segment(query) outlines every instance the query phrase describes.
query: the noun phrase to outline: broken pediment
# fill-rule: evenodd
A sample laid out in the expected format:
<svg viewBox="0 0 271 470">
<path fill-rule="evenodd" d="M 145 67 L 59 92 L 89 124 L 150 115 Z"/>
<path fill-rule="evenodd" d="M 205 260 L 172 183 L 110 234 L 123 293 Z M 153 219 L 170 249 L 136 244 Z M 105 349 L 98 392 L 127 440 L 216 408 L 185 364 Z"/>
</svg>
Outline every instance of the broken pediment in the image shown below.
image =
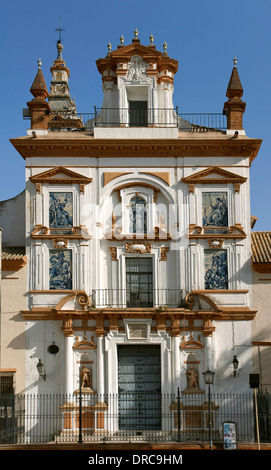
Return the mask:
<svg viewBox="0 0 271 470">
<path fill-rule="evenodd" d="M 81 193 L 84 193 L 84 189 L 85 185 L 92 182 L 92 178 L 89 178 L 75 172 L 64 167 L 58 167 L 38 174 L 29 178 L 32 183 L 36 184 L 36 188 L 37 192 L 41 192 L 41 184 L 46 184 L 44 183 L 51 184 L 79 184 Z"/>
<path fill-rule="evenodd" d="M 70 294 L 69 294 L 59 301 L 55 308 L 55 311 L 59 314 L 66 312 L 84 311 L 89 308 L 90 304 L 91 306 L 91 301 L 88 295 L 83 291 L 75 291 Z"/>
<path fill-rule="evenodd" d="M 114 70 L 121 75 L 127 72 L 127 65 L 133 57 L 138 56 L 150 66 L 146 72 L 149 75 L 153 75 L 165 68 L 170 70 L 174 75 L 178 70 L 178 61 L 169 57 L 168 54 L 157 51 L 155 46 L 151 45 L 147 46 L 140 44 L 140 41 L 135 41 L 128 45 L 121 45 L 115 50 L 109 52 L 105 58 L 101 58 L 96 61 L 97 68 L 100 73 L 103 74 L 105 70 Z"/>
<path fill-rule="evenodd" d="M 234 186 L 235 192 L 239 192 L 240 188 L 240 184 L 246 182 L 247 178 L 241 176 L 228 171 L 219 167 L 214 166 L 196 173 L 192 175 L 182 178 L 181 181 L 189 185 L 189 192 L 194 192 L 194 185 L 197 184 L 233 184 Z"/>
<path fill-rule="evenodd" d="M 220 314 L 221 310 L 211 298 L 204 294 L 200 293 L 189 292 L 186 297 L 185 300 L 189 310 L 194 311 L 203 311 L 207 312 L 209 311 L 213 313 Z"/>
<path fill-rule="evenodd" d="M 132 42 L 132 43 L 128 45 L 124 45 L 120 47 L 114 51 L 111 52 L 111 57 L 122 57 L 129 58 L 133 56 L 134 55 L 139 55 L 145 58 L 149 57 L 153 57 L 157 58 L 162 56 L 162 52 L 158 51 L 157 51 L 155 47 L 146 46 L 144 45 L 139 42 Z"/>
<path fill-rule="evenodd" d="M 185 339 L 185 336 L 183 336 L 183 339 L 180 345 L 180 348 L 183 349 L 202 349 L 203 347 L 203 345 L 200 339 L 200 335 L 198 335 L 198 339 L 196 341 L 193 337 L 193 333 L 190 333 L 190 337 L 189 339 Z M 193 361 L 190 360 L 190 362 L 196 362 L 195 360 Z"/>
<path fill-rule="evenodd" d="M 82 340 L 79 340 L 78 336 L 77 338 L 76 336 L 76 341 L 73 347 L 75 349 L 81 350 L 82 349 L 95 349 L 96 347 L 96 345 L 94 341 L 94 336 L 91 337 L 91 341 L 88 341 L 86 337 L 86 335 L 85 334 Z"/>
</svg>

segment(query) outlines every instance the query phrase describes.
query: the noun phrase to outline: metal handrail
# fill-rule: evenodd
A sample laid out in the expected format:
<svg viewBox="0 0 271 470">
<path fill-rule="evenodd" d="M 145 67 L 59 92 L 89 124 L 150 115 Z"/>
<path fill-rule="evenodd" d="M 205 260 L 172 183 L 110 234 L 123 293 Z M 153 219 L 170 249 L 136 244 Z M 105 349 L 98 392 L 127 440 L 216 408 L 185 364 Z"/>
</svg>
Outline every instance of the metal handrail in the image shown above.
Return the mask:
<svg viewBox="0 0 271 470">
<path fill-rule="evenodd" d="M 172 108 L 149 108 L 143 112 L 141 120 L 139 114 L 137 119 L 131 123 L 130 121 L 131 111 L 127 108 L 100 108 L 94 107 L 94 112 L 90 113 L 84 113 L 64 111 L 53 111 L 45 114 L 52 117 L 48 121 L 48 126 L 50 130 L 55 131 L 67 130 L 78 131 L 90 131 L 97 127 L 156 127 L 161 128 L 166 127 L 170 128 L 175 127 L 182 131 L 195 132 L 221 131 L 227 129 L 227 115 L 224 113 L 179 113 L 178 107 Z M 28 115 L 24 115 L 25 120 L 31 117 Z"/>
<path fill-rule="evenodd" d="M 116 289 L 92 289 L 92 306 L 97 308 L 98 307 L 124 308 L 179 308 L 183 307 L 184 303 L 182 296 L 182 289 L 150 289 L 146 290 Z"/>
</svg>

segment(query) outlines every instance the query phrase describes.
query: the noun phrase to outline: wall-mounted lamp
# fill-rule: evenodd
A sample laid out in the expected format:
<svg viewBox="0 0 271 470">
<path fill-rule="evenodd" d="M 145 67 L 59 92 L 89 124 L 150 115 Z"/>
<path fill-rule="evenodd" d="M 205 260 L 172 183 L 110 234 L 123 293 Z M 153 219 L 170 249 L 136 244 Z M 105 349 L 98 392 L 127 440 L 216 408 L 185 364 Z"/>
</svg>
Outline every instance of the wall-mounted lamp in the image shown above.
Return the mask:
<svg viewBox="0 0 271 470">
<path fill-rule="evenodd" d="M 236 356 L 234 356 L 233 359 L 232 363 L 233 367 L 233 376 L 236 377 L 237 370 L 239 365 L 239 362 Z"/>
<path fill-rule="evenodd" d="M 44 379 L 42 380 L 46 380 L 46 376 L 44 364 L 42 362 L 40 358 L 39 361 L 37 365 L 37 369 L 39 373 L 39 375 Z"/>
</svg>

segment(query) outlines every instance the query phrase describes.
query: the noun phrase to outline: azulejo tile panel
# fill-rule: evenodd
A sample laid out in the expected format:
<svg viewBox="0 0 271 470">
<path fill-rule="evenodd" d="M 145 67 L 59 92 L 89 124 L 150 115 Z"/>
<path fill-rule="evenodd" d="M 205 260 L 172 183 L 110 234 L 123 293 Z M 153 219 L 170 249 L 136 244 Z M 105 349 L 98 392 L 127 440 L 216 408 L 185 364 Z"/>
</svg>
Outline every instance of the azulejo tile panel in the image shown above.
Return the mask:
<svg viewBox="0 0 271 470">
<path fill-rule="evenodd" d="M 227 192 L 202 192 L 202 227 L 228 227 L 228 197 Z"/>
<path fill-rule="evenodd" d="M 130 205 L 129 218 L 130 225 L 129 229 L 130 233 L 146 233 L 147 231 L 147 221 L 146 202 L 142 197 L 138 196 L 134 196 L 130 201 Z"/>
<path fill-rule="evenodd" d="M 70 192 L 49 192 L 49 228 L 65 228 L 73 226 L 73 194 Z"/>
<path fill-rule="evenodd" d="M 228 269 L 227 254 L 227 250 L 222 249 L 218 250 L 210 249 L 206 249 L 204 252 L 204 266 L 205 274 L 204 272 L 205 289 L 228 289 Z"/>
<path fill-rule="evenodd" d="M 50 282 L 49 288 L 52 289 L 64 289 L 62 290 L 72 289 L 72 250 L 55 250 L 51 249 L 49 255 L 49 284 Z"/>
</svg>

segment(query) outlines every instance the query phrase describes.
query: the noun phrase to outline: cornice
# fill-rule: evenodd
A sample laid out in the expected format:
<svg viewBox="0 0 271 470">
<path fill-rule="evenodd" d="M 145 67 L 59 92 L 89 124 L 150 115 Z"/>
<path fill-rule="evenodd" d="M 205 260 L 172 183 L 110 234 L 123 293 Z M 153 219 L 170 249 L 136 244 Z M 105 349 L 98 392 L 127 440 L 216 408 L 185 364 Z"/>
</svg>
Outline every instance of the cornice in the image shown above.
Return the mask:
<svg viewBox="0 0 271 470">
<path fill-rule="evenodd" d="M 209 138 L 163 139 L 95 139 L 91 137 L 82 137 L 68 136 L 62 133 L 61 137 L 46 136 L 44 137 L 40 136 L 36 138 L 30 137 L 22 137 L 9 140 L 15 148 L 24 159 L 38 157 L 109 157 L 138 157 L 187 157 L 246 157 L 253 161 L 259 150 L 262 140 L 258 139 L 229 139 Z"/>
<path fill-rule="evenodd" d="M 231 320 L 240 321 L 250 321 L 254 319 L 257 313 L 257 310 L 251 310 L 250 308 L 246 307 L 236 307 L 232 306 L 234 307 L 221 307 L 222 313 L 221 318 L 217 320 L 224 321 L 233 321 Z"/>
<path fill-rule="evenodd" d="M 42 320 L 62 320 L 65 318 L 75 319 L 86 318 L 98 320 L 102 318 L 106 319 L 114 317 L 125 318 L 155 318 L 156 316 L 163 317 L 170 319 L 176 318 L 181 319 L 191 317 L 199 319 L 200 318 L 204 319 L 207 318 L 218 319 L 222 314 L 218 311 L 193 311 L 182 308 L 170 308 L 168 307 L 163 309 L 155 308 L 101 308 L 76 310 L 69 310 L 46 307 L 40 307 L 29 310 L 22 310 L 21 313 L 24 319 L 37 321 Z"/>
<path fill-rule="evenodd" d="M 50 320 L 76 319 L 85 318 L 98 320 L 111 318 L 151 318 L 162 317 L 173 320 L 174 318 L 179 320 L 191 318 L 205 320 L 228 321 L 232 320 L 241 321 L 249 321 L 255 318 L 257 311 L 246 307 L 220 307 L 219 310 L 193 310 L 181 308 L 165 308 L 161 310 L 156 308 L 102 308 L 75 310 L 59 310 L 56 308 L 42 307 L 31 310 L 25 310 L 20 312 L 25 320 L 41 321 Z"/>
</svg>

